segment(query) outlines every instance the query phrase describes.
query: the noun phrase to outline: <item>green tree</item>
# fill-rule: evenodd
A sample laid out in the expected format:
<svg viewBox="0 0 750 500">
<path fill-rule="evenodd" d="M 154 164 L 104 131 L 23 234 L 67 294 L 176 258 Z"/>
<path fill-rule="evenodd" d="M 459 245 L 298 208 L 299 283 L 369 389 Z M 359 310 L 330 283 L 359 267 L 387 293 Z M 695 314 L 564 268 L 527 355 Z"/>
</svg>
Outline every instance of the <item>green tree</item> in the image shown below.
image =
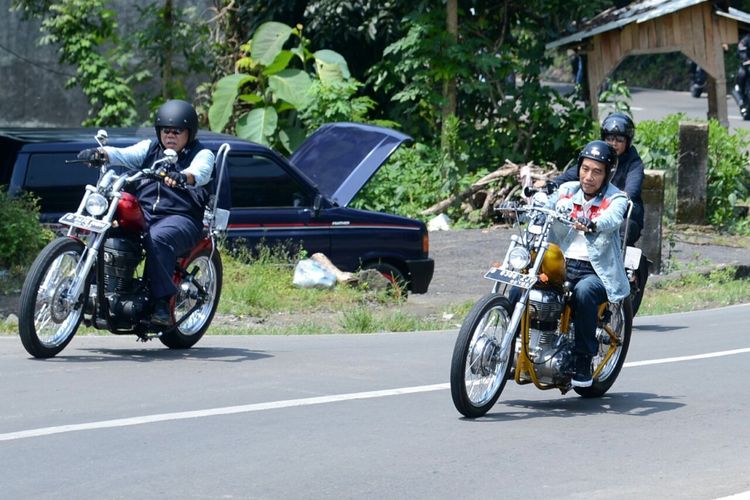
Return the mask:
<svg viewBox="0 0 750 500">
<path fill-rule="evenodd" d="M 208 114 L 210 127 L 215 131 L 231 130 L 238 136 L 258 143 L 276 146 L 291 153 L 302 140 L 310 127 L 306 127 L 305 121 L 317 126 L 322 118 L 363 120 L 372 103 L 366 99 L 352 99 L 360 84 L 351 78 L 347 63 L 341 55 L 328 49 L 309 51 L 309 42 L 302 34 L 301 24 L 295 27 L 276 22 L 266 22 L 258 27 L 249 43 L 243 46 L 244 55 L 236 61 L 237 72 L 223 77 L 216 84 Z M 313 93 L 321 100 L 310 106 Z"/>
<path fill-rule="evenodd" d="M 160 85 L 160 94 L 146 99 L 150 108 L 154 108 L 166 100 L 175 98 L 188 99 L 188 86 L 186 80 L 193 75 L 208 75 L 211 69 L 212 46 L 209 40 L 209 23 L 200 17 L 195 6 L 180 8 L 175 6 L 173 0 L 162 0 L 142 6 L 135 6 L 139 13 L 137 24 L 138 28 L 130 32 L 120 50 L 132 66 L 131 73 L 139 75 L 139 83 L 154 79 Z"/>
</svg>

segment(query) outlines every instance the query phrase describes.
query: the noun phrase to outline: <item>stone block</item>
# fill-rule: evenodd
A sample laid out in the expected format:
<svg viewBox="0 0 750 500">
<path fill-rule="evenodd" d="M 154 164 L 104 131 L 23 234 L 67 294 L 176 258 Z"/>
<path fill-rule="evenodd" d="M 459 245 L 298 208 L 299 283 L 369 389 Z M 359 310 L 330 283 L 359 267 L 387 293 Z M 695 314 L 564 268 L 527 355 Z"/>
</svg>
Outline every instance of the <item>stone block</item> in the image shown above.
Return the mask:
<svg viewBox="0 0 750 500">
<path fill-rule="evenodd" d="M 639 244 L 645 255 L 654 263 L 653 270 L 656 273 L 660 272 L 662 256 L 662 219 L 664 211 L 664 186 L 665 172 L 661 170 L 646 170 L 642 187 L 642 197 L 644 204 L 644 226 Z"/>
<path fill-rule="evenodd" d="M 706 221 L 706 197 L 708 150 L 708 125 L 704 123 L 680 122 L 679 147 L 677 179 L 677 198 L 675 214 L 675 223 L 682 224 L 704 225 Z"/>
</svg>

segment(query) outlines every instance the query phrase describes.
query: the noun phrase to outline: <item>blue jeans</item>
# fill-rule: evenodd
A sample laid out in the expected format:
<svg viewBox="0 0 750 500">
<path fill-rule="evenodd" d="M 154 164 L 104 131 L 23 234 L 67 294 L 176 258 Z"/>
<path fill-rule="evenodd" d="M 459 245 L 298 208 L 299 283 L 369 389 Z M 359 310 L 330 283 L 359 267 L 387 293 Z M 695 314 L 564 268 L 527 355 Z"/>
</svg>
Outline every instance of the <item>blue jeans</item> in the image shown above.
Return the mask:
<svg viewBox="0 0 750 500">
<path fill-rule="evenodd" d="M 177 257 L 186 253 L 194 247 L 200 238 L 201 230 L 191 218 L 181 215 L 168 215 L 155 218 L 147 216 L 148 231 L 144 236 L 143 240 L 146 253 L 146 274 L 150 284 L 151 294 L 154 299 L 167 299 L 176 293 L 177 289 L 172 280 L 175 270 Z"/>
<path fill-rule="evenodd" d="M 598 351 L 598 342 L 596 338 L 596 331 L 598 307 L 607 300 L 606 288 L 588 261 L 567 260 L 567 280 L 573 284 L 573 319 L 575 330 L 575 350 L 576 354 L 588 355 L 592 356 Z"/>
<path fill-rule="evenodd" d="M 567 271 L 566 280 L 572 283 L 573 299 L 572 303 L 573 313 L 573 320 L 575 332 L 575 344 L 574 349 L 576 354 L 592 356 L 598 352 L 598 342 L 596 338 L 596 332 L 598 307 L 607 300 L 606 290 L 602 282 L 589 262 L 570 259 L 567 262 Z M 510 301 L 513 306 L 520 298 L 521 292 L 520 288 L 512 288 L 508 295 Z"/>
</svg>

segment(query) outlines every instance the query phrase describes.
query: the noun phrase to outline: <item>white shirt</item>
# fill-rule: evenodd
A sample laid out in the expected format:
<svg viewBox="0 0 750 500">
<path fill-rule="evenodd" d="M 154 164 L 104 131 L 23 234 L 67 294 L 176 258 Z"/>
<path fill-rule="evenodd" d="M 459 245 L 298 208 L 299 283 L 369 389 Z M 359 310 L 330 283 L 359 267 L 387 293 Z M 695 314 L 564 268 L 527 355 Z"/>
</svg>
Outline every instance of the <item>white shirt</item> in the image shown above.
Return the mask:
<svg viewBox="0 0 750 500">
<path fill-rule="evenodd" d="M 103 147 L 109 158 L 111 164 L 116 165 L 125 165 L 132 168 L 140 168 L 145 159 L 152 142 L 149 138 L 131 146 L 122 148 L 107 146 Z M 195 186 L 202 186 L 208 183 L 213 169 L 214 159 L 214 155 L 209 149 L 203 149 L 196 154 L 189 166 L 181 172 L 192 174 L 195 180 Z"/>
</svg>

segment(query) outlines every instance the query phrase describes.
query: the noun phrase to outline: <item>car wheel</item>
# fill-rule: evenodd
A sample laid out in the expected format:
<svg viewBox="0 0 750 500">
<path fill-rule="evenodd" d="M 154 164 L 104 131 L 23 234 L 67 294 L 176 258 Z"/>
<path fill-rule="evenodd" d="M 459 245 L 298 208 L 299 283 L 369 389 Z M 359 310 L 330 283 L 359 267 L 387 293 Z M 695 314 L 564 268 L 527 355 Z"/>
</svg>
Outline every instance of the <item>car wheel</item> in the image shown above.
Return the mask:
<svg viewBox="0 0 750 500">
<path fill-rule="evenodd" d="M 385 277 L 389 284 L 387 289 L 387 293 L 398 300 L 406 300 L 408 292 L 406 279 L 402 272 L 396 267 L 388 263 L 382 262 L 374 262 L 365 265 L 362 269 L 372 269 L 378 271 L 381 275 Z"/>
</svg>

